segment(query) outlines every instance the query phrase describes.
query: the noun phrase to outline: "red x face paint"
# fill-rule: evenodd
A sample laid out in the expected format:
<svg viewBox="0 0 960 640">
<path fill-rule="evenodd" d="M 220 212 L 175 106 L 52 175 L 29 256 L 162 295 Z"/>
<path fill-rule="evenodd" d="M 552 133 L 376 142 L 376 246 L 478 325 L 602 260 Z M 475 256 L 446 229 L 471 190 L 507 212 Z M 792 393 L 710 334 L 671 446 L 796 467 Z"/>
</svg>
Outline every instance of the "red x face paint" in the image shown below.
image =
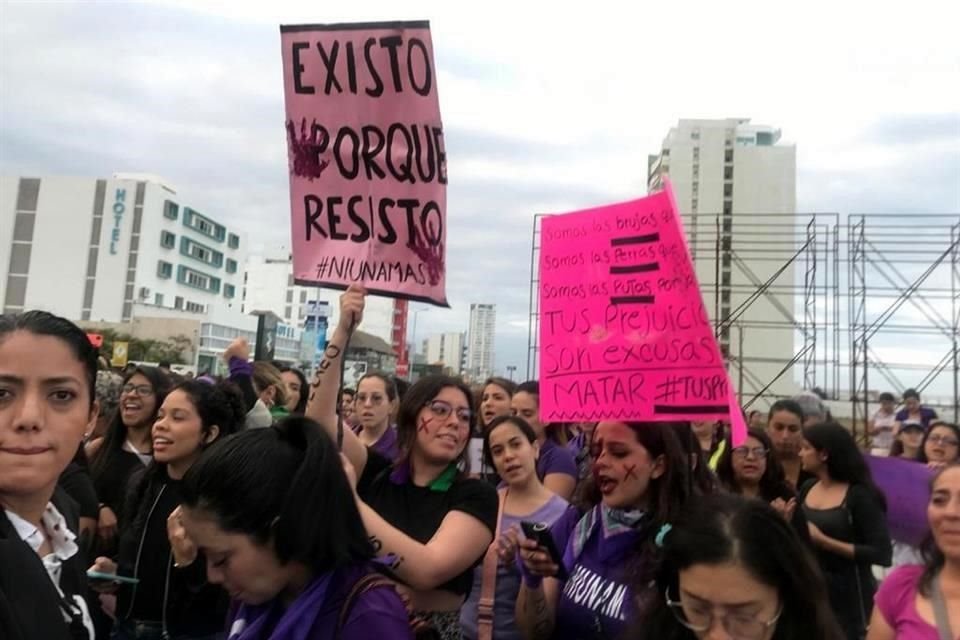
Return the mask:
<svg viewBox="0 0 960 640">
<path fill-rule="evenodd" d="M 651 479 L 653 464 L 650 454 L 639 441 L 634 430 L 622 423 L 606 422 L 597 426 L 594 436 L 593 447 L 594 464 L 592 469 L 594 479 L 602 496 L 603 503 L 612 508 L 630 509 L 642 507 L 645 502 Z"/>
</svg>

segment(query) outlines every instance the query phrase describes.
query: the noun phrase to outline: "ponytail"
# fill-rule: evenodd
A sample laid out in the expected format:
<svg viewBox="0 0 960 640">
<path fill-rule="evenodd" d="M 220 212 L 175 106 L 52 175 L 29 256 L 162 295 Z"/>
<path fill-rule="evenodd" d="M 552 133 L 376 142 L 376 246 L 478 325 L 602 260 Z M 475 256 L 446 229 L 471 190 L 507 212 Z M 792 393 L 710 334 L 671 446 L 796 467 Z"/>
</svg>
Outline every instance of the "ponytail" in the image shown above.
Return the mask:
<svg viewBox="0 0 960 640">
<path fill-rule="evenodd" d="M 332 440 L 313 419 L 290 416 L 270 428 L 245 431 L 227 438 L 201 456 L 184 477 L 183 489 L 184 503 L 188 508 L 199 508 L 209 513 L 225 531 L 249 535 L 262 545 L 271 543 L 280 563 L 300 562 L 318 573 L 372 558 L 373 550 L 368 540 L 337 450 Z"/>
</svg>

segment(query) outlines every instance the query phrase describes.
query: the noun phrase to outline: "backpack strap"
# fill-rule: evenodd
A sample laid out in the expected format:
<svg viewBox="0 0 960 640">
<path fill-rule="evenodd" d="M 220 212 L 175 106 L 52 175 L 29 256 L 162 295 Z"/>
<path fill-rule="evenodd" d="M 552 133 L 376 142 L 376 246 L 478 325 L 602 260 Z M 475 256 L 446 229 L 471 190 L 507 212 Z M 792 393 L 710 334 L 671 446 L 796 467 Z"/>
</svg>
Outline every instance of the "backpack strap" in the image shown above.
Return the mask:
<svg viewBox="0 0 960 640">
<path fill-rule="evenodd" d="M 499 557 L 497 551 L 503 513 L 508 490 L 507 488 L 499 490 L 499 504 L 496 528 L 494 532 L 494 538 L 483 559 L 482 570 L 481 591 L 477 609 L 478 613 L 477 634 L 478 640 L 492 640 L 494 619 L 495 589 Z"/>
<path fill-rule="evenodd" d="M 346 623 L 350 613 L 353 607 L 361 596 L 374 588 L 385 587 L 395 588 L 394 582 L 379 573 L 369 573 L 357 580 L 345 600 L 339 613 L 335 636 L 338 640 L 341 636 L 342 630 Z"/>
</svg>

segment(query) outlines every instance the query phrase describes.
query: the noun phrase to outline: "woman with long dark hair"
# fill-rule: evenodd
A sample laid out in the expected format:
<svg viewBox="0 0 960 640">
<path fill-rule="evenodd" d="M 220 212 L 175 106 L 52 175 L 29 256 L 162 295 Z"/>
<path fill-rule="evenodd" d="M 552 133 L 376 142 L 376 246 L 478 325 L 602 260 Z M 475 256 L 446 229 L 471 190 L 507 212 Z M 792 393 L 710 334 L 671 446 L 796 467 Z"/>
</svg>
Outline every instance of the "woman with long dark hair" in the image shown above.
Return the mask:
<svg viewBox="0 0 960 640">
<path fill-rule="evenodd" d="M 939 471 L 931 480 L 931 496 L 926 510 L 931 532 L 922 547 L 923 565 L 902 565 L 888 575 L 876 594 L 876 604 L 867 637 L 868 640 L 936 640 L 960 637 L 960 539 L 960 464 L 952 463 Z"/>
<path fill-rule="evenodd" d="M 939 468 L 957 462 L 960 458 L 960 427 L 949 423 L 942 422 L 933 424 L 925 434 L 919 450 L 917 460 L 933 468 Z"/>
<path fill-rule="evenodd" d="M 554 546 L 562 556 L 560 565 L 554 562 L 549 553 L 534 540 L 525 539 L 519 542 L 523 581 L 516 607 L 517 624 L 528 640 L 596 638 L 617 638 L 637 607 L 656 595 L 646 590 L 656 573 L 659 553 L 654 542 L 657 532 L 666 524 L 675 521 L 679 511 L 694 496 L 689 463 L 676 435 L 679 423 L 639 423 L 601 422 L 595 429 L 592 484 L 585 492 L 584 510 L 571 509 L 548 530 Z"/>
<path fill-rule="evenodd" d="M 536 460 L 539 454 L 536 434 L 527 422 L 518 416 L 499 416 L 487 425 L 484 440 L 484 455 L 489 465 L 497 470 L 505 485 L 500 491 L 501 513 L 495 534 L 499 539 L 489 549 L 482 565 L 474 570 L 473 586 L 460 614 L 462 634 L 465 640 L 482 639 L 485 623 L 493 638 L 500 640 L 520 640 L 522 637 L 515 621 L 515 605 L 520 585 L 520 576 L 515 564 L 515 553 L 521 522 L 526 521 L 549 527 L 567 511 L 568 502 L 546 489 L 536 473 Z"/>
<path fill-rule="evenodd" d="M 152 461 L 152 428 L 162 404 L 171 386 L 168 376 L 157 368 L 139 366 L 132 369 L 124 378 L 118 409 L 110 423 L 103 438 L 92 441 L 86 445 L 86 454 L 89 461 L 89 468 L 100 503 L 98 523 L 98 535 L 101 553 L 113 553 L 118 524 L 126 518 L 122 512 L 131 476 L 137 471 L 146 467 Z"/>
<path fill-rule="evenodd" d="M 913 461 L 918 461 L 922 450 L 924 437 L 926 433 L 923 426 L 918 422 L 908 422 L 901 425 L 895 434 L 893 443 L 889 455 L 892 457 L 897 457 Z"/>
<path fill-rule="evenodd" d="M 579 475 L 574 455 L 566 446 L 565 425 L 543 423 L 540 417 L 540 404 L 539 385 L 537 381 L 529 381 L 518 385 L 511 400 L 512 413 L 521 417 L 530 424 L 537 436 L 540 453 L 537 464 L 537 473 L 546 488 L 568 501 L 572 496 L 578 481 Z"/>
<path fill-rule="evenodd" d="M 209 582 L 222 586 L 235 601 L 228 622 L 232 640 L 267 640 L 273 638 L 307 638 L 314 640 L 402 639 L 411 636 L 405 607 L 389 580 L 376 580 L 364 589 L 361 582 L 379 576 L 370 563 L 374 554 L 353 499 L 335 444 L 311 419 L 290 416 L 271 428 L 250 430 L 231 436 L 203 454 L 183 478 L 181 510 L 172 516 L 170 535 L 177 566 L 201 564 L 197 553 L 205 554 Z"/>
<path fill-rule="evenodd" d="M 21 314 L 0 316 L 0 636 L 6 640 L 94 640 L 89 593 L 81 550 L 77 544 L 78 516 L 75 504 L 57 484 L 57 479 L 75 456 L 85 432 L 94 426 L 99 413 L 94 391 L 98 353 L 81 329 L 67 320 L 39 310 Z"/>
<path fill-rule="evenodd" d="M 653 640 L 688 640 L 722 638 L 742 640 L 841 640 L 842 636 L 827 601 L 822 578 L 810 553 L 781 516 L 768 506 L 758 501 L 730 495 L 714 495 L 693 501 L 670 526 L 662 528 L 658 538 L 663 547 L 663 557 L 654 588 L 655 595 L 646 611 L 637 619 L 636 630 L 630 637 Z"/>
<path fill-rule="evenodd" d="M 726 448 L 718 462 L 717 475 L 722 486 L 728 492 L 762 500 L 768 503 L 789 522 L 803 540 L 809 541 L 809 529 L 803 509 L 799 507 L 796 493 L 786 480 L 784 472 L 773 449 L 772 442 L 763 429 L 750 429 L 744 444 L 733 448 L 732 439 L 728 439 Z"/>
<path fill-rule="evenodd" d="M 211 638 L 221 631 L 228 604 L 224 593 L 207 582 L 204 562 L 181 567 L 175 562 L 167 534 L 168 518 L 181 502 L 184 475 L 206 449 L 222 438 L 239 430 L 245 418 L 245 408 L 239 391 L 230 383 L 211 384 L 199 381 L 187 381 L 176 386 L 166 397 L 153 427 L 153 462 L 131 479 L 131 489 L 124 512 L 130 520 L 122 529 L 118 555 L 115 560 L 101 555 L 91 569 L 104 573 L 130 576 L 140 581 L 135 586 L 104 583 L 94 586 L 100 592 L 118 594 L 114 640 L 136 640 L 146 633 L 177 639 Z"/>
<path fill-rule="evenodd" d="M 800 454 L 804 470 L 817 478 L 803 486 L 799 498 L 809 524 L 810 538 L 825 576 L 832 606 L 848 640 L 858 640 L 864 636 L 870 617 L 876 585 L 871 565 L 890 566 L 892 551 L 886 520 L 886 506 L 884 497 L 874 484 L 868 467 L 850 432 L 837 423 L 822 423 L 806 428 Z"/>
<path fill-rule="evenodd" d="M 458 611 L 473 582 L 472 571 L 492 543 L 497 518 L 497 495 L 494 488 L 482 480 L 468 477 L 467 446 L 474 422 L 470 389 L 460 380 L 444 376 L 426 376 L 410 387 L 399 406 L 397 422 L 399 457 L 393 462 L 366 448 L 349 428 L 338 429 L 336 410 L 342 358 L 351 330 L 361 324 L 365 291 L 353 285 L 341 298 L 340 320 L 320 364 L 307 411 L 335 439 L 340 433 L 344 455 L 359 478 L 356 488 L 356 503 L 372 544 L 379 554 L 392 556 L 391 571 L 417 611 L 426 615 L 444 638 L 460 638 Z"/>
<path fill-rule="evenodd" d="M 286 402 L 285 407 L 288 413 L 292 415 L 303 415 L 308 398 L 309 389 L 305 375 L 302 371 L 294 367 L 280 363 L 275 362 L 274 365 L 281 373 L 281 378 L 286 388 Z"/>
</svg>

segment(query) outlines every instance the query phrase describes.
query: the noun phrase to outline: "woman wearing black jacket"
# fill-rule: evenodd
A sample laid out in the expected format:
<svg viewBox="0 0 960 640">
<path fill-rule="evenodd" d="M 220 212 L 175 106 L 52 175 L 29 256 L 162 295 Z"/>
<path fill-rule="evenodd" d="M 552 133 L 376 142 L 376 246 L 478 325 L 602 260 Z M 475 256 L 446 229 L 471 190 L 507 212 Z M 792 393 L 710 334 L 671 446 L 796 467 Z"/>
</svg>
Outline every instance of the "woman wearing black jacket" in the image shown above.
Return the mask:
<svg viewBox="0 0 960 640">
<path fill-rule="evenodd" d="M 167 519 L 181 502 L 181 483 L 183 476 L 204 450 L 221 438 L 239 430 L 245 413 L 239 394 L 230 383 L 215 385 L 200 381 L 188 381 L 177 386 L 166 397 L 153 428 L 154 462 L 130 481 L 132 489 L 124 509 L 131 519 L 122 523 L 119 553 L 116 561 L 103 557 L 98 558 L 92 568 L 97 571 L 136 577 L 140 582 L 134 586 L 113 584 L 93 585 L 100 592 L 117 592 L 116 624 L 113 637 L 118 640 L 151 640 L 163 637 L 169 640 L 215 638 L 222 630 L 228 606 L 226 594 L 216 586 L 207 583 L 205 562 L 196 562 L 187 567 L 177 567 L 173 559 L 167 533 Z"/>
<path fill-rule="evenodd" d="M 44 312 L 0 316 L 0 638 L 7 640 L 91 640 L 94 636 L 86 579 L 77 540 L 78 520 L 75 503 L 61 490 L 56 489 L 57 480 L 74 456 L 86 430 L 93 427 L 99 411 L 93 392 L 97 366 L 97 350 L 91 345 L 84 332 L 69 321 Z"/>
</svg>

